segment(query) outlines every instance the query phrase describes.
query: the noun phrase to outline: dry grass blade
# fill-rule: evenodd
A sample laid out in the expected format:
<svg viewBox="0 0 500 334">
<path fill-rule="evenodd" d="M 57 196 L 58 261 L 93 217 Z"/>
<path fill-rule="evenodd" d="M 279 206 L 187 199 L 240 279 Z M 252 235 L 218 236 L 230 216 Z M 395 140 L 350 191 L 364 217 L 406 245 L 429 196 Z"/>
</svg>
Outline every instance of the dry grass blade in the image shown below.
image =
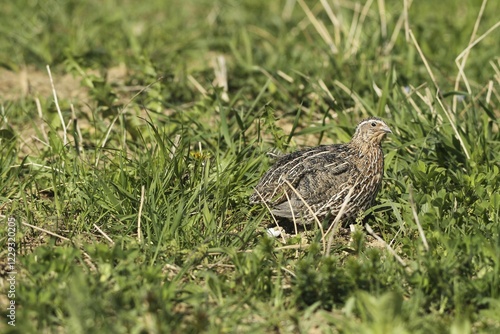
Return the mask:
<svg viewBox="0 0 500 334">
<path fill-rule="evenodd" d="M 465 75 L 464 70 L 471 49 L 468 47 L 463 51 L 467 50 L 465 53 L 463 52 L 454 60 L 458 68 L 459 72 L 455 80 L 455 88 L 454 86 L 455 91 L 458 91 L 461 78 L 463 79 L 466 86 L 467 91 L 470 95 L 471 91 L 469 83 Z M 472 32 L 469 42 L 469 47 L 473 42 L 477 32 L 488 0 L 484 0 L 481 7 Z M 452 109 L 456 111 L 457 103 L 457 96 L 453 100 L 453 105 Z M 462 61 L 459 63 L 460 58 Z"/>
<path fill-rule="evenodd" d="M 294 210 L 291 204 L 291 202 L 289 196 L 287 192 L 285 192 L 285 197 L 286 195 L 288 206 L 289 204 L 290 211 L 292 214 L 292 219 L 294 226 L 294 231 L 297 236 L 298 232 L 297 223 Z"/>
<path fill-rule="evenodd" d="M 463 58 L 465 63 L 465 61 L 471 49 L 496 29 L 500 27 L 500 21 L 499 21 L 473 42 L 466 47 L 459 55 L 456 59 L 457 66 L 459 66 L 459 70 L 461 68 L 458 64 L 458 61 Z M 464 76 L 463 72 L 462 75 Z"/>
<path fill-rule="evenodd" d="M 384 50 L 385 54 L 389 54 L 393 49 L 399 36 L 401 30 L 404 25 L 405 31 L 405 37 L 406 41 L 409 41 L 409 37 L 408 32 L 409 28 L 408 17 L 408 8 L 412 5 L 412 0 L 404 0 L 404 9 L 399 18 L 395 26 L 391 37 Z"/>
<path fill-rule="evenodd" d="M 418 228 L 419 234 L 422 240 L 424 247 L 426 251 L 429 251 L 429 246 L 423 229 L 420 223 L 419 217 L 418 216 L 414 199 L 412 186 L 410 185 L 408 189 L 409 189 L 409 197 L 413 215 Z"/>
<path fill-rule="evenodd" d="M 359 16 L 356 21 L 354 19 L 351 27 L 349 36 L 351 36 L 348 43 L 349 47 L 345 49 L 349 52 L 346 52 L 346 58 L 350 57 L 354 55 L 358 52 L 359 48 L 362 44 L 361 40 L 362 38 L 362 34 L 365 21 L 368 16 L 369 10 L 373 3 L 373 0 L 368 0 L 365 4 L 360 12 Z"/>
<path fill-rule="evenodd" d="M 401 265 L 408 269 L 407 265 L 404 260 L 400 257 L 392 247 L 388 244 L 379 236 L 375 233 L 369 224 L 366 224 L 365 227 L 368 233 L 373 236 L 376 240 L 382 243 L 386 248 L 395 258 Z"/>
<path fill-rule="evenodd" d="M 410 39 L 409 30 L 410 32 L 409 14 L 408 16 L 409 9 L 413 1 L 414 0 L 405 0 L 403 1 L 404 7 L 403 11 L 404 13 L 404 21 L 405 35 L 405 39 L 408 43 Z"/>
<path fill-rule="evenodd" d="M 304 11 L 306 15 L 315 28 L 316 30 L 328 46 L 329 46 L 330 50 L 333 54 L 337 54 L 338 50 L 332 38 L 325 27 L 322 22 L 318 20 L 308 7 L 303 0 L 298 0 L 298 2 L 301 7 Z"/>
<path fill-rule="evenodd" d="M 327 94 L 330 99 L 335 102 L 336 100 L 333 96 L 323 80 L 321 79 L 318 80 L 319 85 L 323 91 Z"/>
<path fill-rule="evenodd" d="M 462 148 L 467 158 L 470 159 L 470 155 L 461 136 L 460 135 L 457 128 L 455 124 L 455 120 L 452 116 L 450 112 L 442 103 L 441 99 L 437 96 L 436 96 L 436 100 L 441 107 L 447 118 L 454 132 L 456 137 L 459 141 Z M 436 95 L 439 94 L 440 90 L 436 80 L 424 54 L 423 53 L 412 31 L 410 30 L 410 36 L 417 50 L 432 81 L 436 89 Z"/>
<path fill-rule="evenodd" d="M 40 131 L 42 134 L 44 138 L 44 142 L 47 143 L 47 147 L 48 145 L 49 140 L 48 135 L 45 129 L 45 123 L 43 120 L 43 111 L 41 103 L 39 98 L 37 97 L 33 100 L 35 100 L 36 107 L 38 116 L 40 121 Z"/>
<path fill-rule="evenodd" d="M 278 70 L 276 74 L 285 80 L 290 83 L 293 83 L 294 81 L 294 79 L 292 77 L 280 70 Z"/>
<path fill-rule="evenodd" d="M 254 188 L 254 192 L 258 195 L 262 203 L 264 204 L 268 211 L 270 213 L 277 228 L 279 229 L 280 227 L 277 221 L 275 216 L 273 215 L 272 210 L 268 205 L 265 200 L 261 194 L 258 190 Z M 286 243 L 286 241 L 283 235 L 281 233 L 280 235 L 282 238 L 283 243 Z"/>
<path fill-rule="evenodd" d="M 439 91 L 439 87 L 432 71 L 428 63 L 426 58 L 421 49 L 411 29 L 409 31 L 409 35 L 420 56 L 421 59 L 436 89 L 437 90 Z"/>
<path fill-rule="evenodd" d="M 35 226 L 25 222 L 22 222 L 22 224 L 26 226 L 34 229 L 40 231 L 58 238 L 62 240 L 69 241 L 71 240 L 67 238 L 55 233 L 39 227 L 37 226 Z"/>
<path fill-rule="evenodd" d="M 322 235 L 322 241 L 324 250 L 326 246 L 325 235 L 322 225 L 315 213 L 313 209 L 310 206 L 304 199 L 302 196 L 288 180 L 284 180 L 285 182 L 296 195 L 304 204 L 308 210 L 311 214 L 320 230 Z"/>
<path fill-rule="evenodd" d="M 47 230 L 30 224 L 25 222 L 21 222 L 22 225 L 26 226 L 31 228 L 45 233 L 65 241 L 67 241 L 71 242 L 71 239 L 69 239 L 56 233 Z M 89 254 L 81 249 L 80 249 L 85 258 L 84 260 L 91 270 L 96 271 L 97 271 L 97 267 L 93 264 L 92 259 Z"/>
<path fill-rule="evenodd" d="M 153 85 L 163 80 L 163 77 L 159 77 L 159 78 L 145 87 L 143 88 L 133 96 L 132 97 L 123 107 L 119 113 L 114 117 L 107 130 L 104 138 L 102 142 L 101 147 L 103 148 L 105 147 L 111 132 L 117 120 L 124 115 L 127 111 L 128 107 L 133 100 L 134 100 L 140 95 L 147 90 Z M 99 160 L 100 160 L 98 155 L 95 160 L 95 166 L 98 166 Z"/>
<path fill-rule="evenodd" d="M 54 99 L 54 104 L 55 102 L 56 107 L 63 131 L 63 142 L 65 146 L 67 143 L 67 130 L 65 122 L 58 101 L 57 95 L 54 84 L 50 68 L 50 66 L 48 65 L 46 66 L 49 77 L 53 95 Z"/>
<path fill-rule="evenodd" d="M 486 97 L 486 104 L 489 105 L 491 101 L 491 97 L 493 89 L 494 83 L 491 79 L 490 81 L 489 79 L 488 86 Z"/>
<path fill-rule="evenodd" d="M 172 160 L 179 145 L 181 137 L 179 134 L 177 134 L 174 139 L 171 149 L 171 150 L 169 154 L 169 159 Z"/>
<path fill-rule="evenodd" d="M 213 85 L 217 87 L 218 86 L 223 88 L 223 91 L 221 95 L 221 99 L 226 102 L 230 101 L 229 100 L 228 91 L 228 84 L 227 67 L 225 57 L 222 55 L 218 55 L 213 62 L 214 72 L 215 76 L 215 80 L 213 81 Z"/>
<path fill-rule="evenodd" d="M 141 193 L 139 210 L 138 214 L 137 227 L 137 234 L 138 242 L 141 243 L 143 238 L 142 236 L 141 223 L 142 212 L 145 196 L 145 187 L 143 184 L 141 187 Z"/>
<path fill-rule="evenodd" d="M 378 0 L 378 5 L 380 21 L 381 35 L 384 40 L 387 36 L 387 21 L 385 4 L 385 0 Z"/>
<path fill-rule="evenodd" d="M 70 104 L 70 107 L 72 115 L 72 119 L 75 124 L 74 126 L 79 140 L 75 140 L 75 148 L 77 152 L 77 154 L 85 154 L 85 152 L 83 149 L 83 138 L 79 124 L 76 115 L 75 109 L 73 104 Z"/>
<path fill-rule="evenodd" d="M 342 29 L 341 23 L 340 21 L 335 14 L 327 0 L 320 0 L 321 3 L 334 27 L 335 41 L 337 45 L 340 43 L 340 33 Z"/>
<path fill-rule="evenodd" d="M 326 249 L 324 249 L 324 254 L 328 256 L 330 253 L 334 237 L 338 228 L 338 227 L 340 220 L 344 213 L 348 203 L 349 203 L 350 199 L 355 188 L 353 185 L 349 190 L 348 194 L 347 194 L 337 215 L 333 222 L 327 231 L 325 235 L 329 235 L 328 243 Z"/>
<path fill-rule="evenodd" d="M 94 223 L 93 225 L 96 229 L 104 238 L 110 242 L 110 244 L 114 245 L 116 243 L 103 231 Z"/>
<path fill-rule="evenodd" d="M 205 97 L 206 97 L 208 93 L 204 87 L 191 75 L 191 74 L 187 76 L 187 78 L 199 92 Z"/>
<path fill-rule="evenodd" d="M 30 163 L 25 163 L 21 165 L 13 165 L 9 167 L 11 168 L 15 168 L 23 166 L 33 166 L 44 169 L 57 172 L 57 173 L 64 174 L 64 171 L 61 170 L 57 168 L 49 166 L 45 166 L 40 164 L 34 163 L 28 162 Z"/>
</svg>

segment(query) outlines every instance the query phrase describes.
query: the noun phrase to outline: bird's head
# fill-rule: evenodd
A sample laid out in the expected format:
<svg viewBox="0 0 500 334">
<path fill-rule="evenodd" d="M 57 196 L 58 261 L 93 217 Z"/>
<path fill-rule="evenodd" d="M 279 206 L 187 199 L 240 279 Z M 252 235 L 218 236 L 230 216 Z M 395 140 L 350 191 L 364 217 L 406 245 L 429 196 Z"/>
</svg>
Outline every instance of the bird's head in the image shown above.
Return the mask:
<svg viewBox="0 0 500 334">
<path fill-rule="evenodd" d="M 381 118 L 371 117 L 361 121 L 358 125 L 355 132 L 351 142 L 362 143 L 368 143 L 375 144 L 379 145 L 382 141 L 387 133 L 392 133 L 392 132 L 385 122 Z"/>
</svg>

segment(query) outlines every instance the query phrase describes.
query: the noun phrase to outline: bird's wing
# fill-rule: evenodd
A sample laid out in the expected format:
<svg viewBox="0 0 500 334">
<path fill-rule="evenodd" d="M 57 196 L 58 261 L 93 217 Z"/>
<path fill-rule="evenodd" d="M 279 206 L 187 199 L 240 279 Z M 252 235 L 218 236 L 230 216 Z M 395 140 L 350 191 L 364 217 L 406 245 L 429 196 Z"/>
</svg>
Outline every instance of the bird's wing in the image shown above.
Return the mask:
<svg viewBox="0 0 500 334">
<path fill-rule="evenodd" d="M 325 203 L 330 202 L 337 203 L 336 197 L 341 197 L 345 196 L 346 184 L 350 183 L 350 177 L 357 172 L 356 166 L 345 160 L 337 160 L 332 162 L 325 158 L 322 164 L 320 163 L 309 169 L 304 169 L 293 185 L 295 191 L 288 186 L 286 193 L 289 197 L 284 196 L 273 205 L 272 211 L 274 215 L 290 219 L 297 218 L 297 215 L 302 212 L 316 211 L 316 209 Z"/>
<path fill-rule="evenodd" d="M 294 153 L 281 157 L 263 177 L 256 188 L 256 192 L 252 197 L 258 201 L 260 197 L 271 204 L 276 208 L 283 202 L 289 207 L 288 200 L 293 201 L 302 201 L 301 196 L 305 201 L 314 200 L 315 196 L 322 193 L 326 194 L 339 187 L 345 180 L 349 171 L 356 167 L 344 157 L 348 156 L 345 146 L 337 145 L 333 146 L 323 146 Z M 298 191 L 301 195 L 299 198 L 291 188 L 290 190 L 290 185 Z"/>
</svg>

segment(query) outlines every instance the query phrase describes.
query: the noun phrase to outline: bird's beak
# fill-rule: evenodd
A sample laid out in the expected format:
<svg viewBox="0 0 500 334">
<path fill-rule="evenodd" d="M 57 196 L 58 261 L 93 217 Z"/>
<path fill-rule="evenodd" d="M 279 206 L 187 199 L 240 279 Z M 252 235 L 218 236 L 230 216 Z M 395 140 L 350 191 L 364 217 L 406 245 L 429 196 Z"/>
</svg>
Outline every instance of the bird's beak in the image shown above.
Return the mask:
<svg viewBox="0 0 500 334">
<path fill-rule="evenodd" d="M 382 127 L 381 130 L 385 132 L 386 133 L 392 133 L 391 129 L 387 126 L 386 125 Z"/>
</svg>

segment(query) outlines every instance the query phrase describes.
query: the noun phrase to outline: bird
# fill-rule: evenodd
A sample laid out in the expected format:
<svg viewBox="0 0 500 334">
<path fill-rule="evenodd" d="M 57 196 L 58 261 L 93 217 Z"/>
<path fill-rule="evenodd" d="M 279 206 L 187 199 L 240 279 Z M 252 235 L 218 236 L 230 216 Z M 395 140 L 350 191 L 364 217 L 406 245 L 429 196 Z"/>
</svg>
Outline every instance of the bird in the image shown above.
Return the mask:
<svg viewBox="0 0 500 334">
<path fill-rule="evenodd" d="M 250 204 L 265 203 L 275 217 L 296 222 L 300 225 L 307 225 L 313 223 L 317 219 L 321 221 L 328 220 L 333 221 L 339 212 L 349 192 L 352 192 L 340 219 L 344 221 L 353 219 L 371 206 L 381 187 L 384 169 L 384 157 L 381 144 L 387 134 L 392 133 L 388 125 L 381 119 L 377 117 L 370 117 L 360 121 L 357 126 L 350 142 L 341 144 L 325 145 L 301 150 L 280 156 L 259 181 L 250 197 Z"/>
</svg>

